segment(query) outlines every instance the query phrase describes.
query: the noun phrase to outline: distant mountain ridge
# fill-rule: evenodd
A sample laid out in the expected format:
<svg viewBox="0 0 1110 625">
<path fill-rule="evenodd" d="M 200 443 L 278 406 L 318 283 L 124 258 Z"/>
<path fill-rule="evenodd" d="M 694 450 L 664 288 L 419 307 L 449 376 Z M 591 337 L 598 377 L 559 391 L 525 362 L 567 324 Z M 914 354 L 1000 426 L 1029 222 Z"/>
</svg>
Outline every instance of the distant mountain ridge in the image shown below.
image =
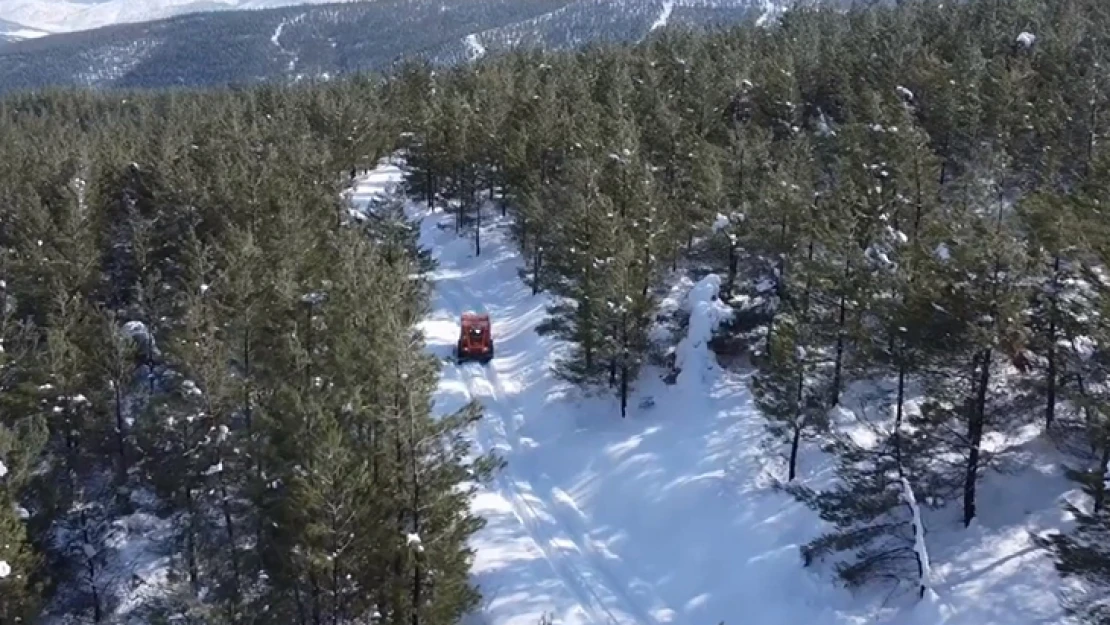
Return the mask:
<svg viewBox="0 0 1110 625">
<path fill-rule="evenodd" d="M 23 24 L 30 28 L 56 33 L 89 30 L 112 25 L 153 21 L 198 12 L 277 8 L 290 5 L 335 3 L 343 0 L 5 0 L 0 6 L 0 19 Z"/>
<path fill-rule="evenodd" d="M 0 92 L 56 86 L 81 86 L 135 88 L 248 84 L 264 81 L 330 77 L 357 71 L 381 69 L 404 57 L 420 56 L 442 63 L 455 63 L 520 44 L 556 49 L 572 47 L 599 40 L 636 40 L 667 24 L 707 25 L 735 23 L 747 17 L 775 11 L 776 5 L 768 0 L 449 0 L 374 0 L 367 2 L 303 5 L 264 10 L 245 10 L 193 13 L 159 21 L 118 25 L 0 45 Z"/>
<path fill-rule="evenodd" d="M 0 19 L 0 44 L 45 36 L 47 33 L 10 20 Z"/>
</svg>

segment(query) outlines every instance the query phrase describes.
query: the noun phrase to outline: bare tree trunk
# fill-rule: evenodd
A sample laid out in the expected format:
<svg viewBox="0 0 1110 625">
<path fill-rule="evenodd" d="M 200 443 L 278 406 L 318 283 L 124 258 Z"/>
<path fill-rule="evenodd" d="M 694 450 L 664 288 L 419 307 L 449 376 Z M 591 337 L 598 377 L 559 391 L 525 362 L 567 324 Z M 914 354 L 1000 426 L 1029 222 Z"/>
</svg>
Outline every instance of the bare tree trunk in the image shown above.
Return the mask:
<svg viewBox="0 0 1110 625">
<path fill-rule="evenodd" d="M 894 451 L 898 469 L 899 477 L 903 477 L 902 448 L 901 429 L 904 417 L 904 413 L 906 377 L 908 367 L 904 357 L 904 345 L 899 345 L 900 357 L 897 388 L 896 405 L 896 417 L 893 429 L 892 435 L 894 446 Z"/>
<path fill-rule="evenodd" d="M 475 238 L 475 257 L 480 256 L 481 252 L 481 226 L 482 228 L 481 218 L 482 208 L 480 204 L 475 206 L 476 215 Z"/>
<path fill-rule="evenodd" d="M 331 612 L 331 625 L 338 625 L 340 621 L 340 567 L 339 569 L 340 551 L 337 538 L 339 527 L 335 509 L 332 507 L 330 517 L 331 533 L 331 552 L 333 556 L 331 560 L 332 607 Z"/>
<path fill-rule="evenodd" d="M 788 481 L 792 481 L 796 478 L 797 461 L 802 431 L 801 424 L 796 424 L 793 429 L 793 433 L 790 450 L 788 474 Z"/>
<path fill-rule="evenodd" d="M 241 594 L 241 565 L 239 555 L 234 521 L 231 509 L 230 498 L 225 479 L 222 472 L 219 479 L 220 485 L 221 509 L 225 524 L 225 530 L 231 568 L 231 602 L 237 611 L 240 604 Z"/>
<path fill-rule="evenodd" d="M 119 466 L 119 484 L 125 484 L 127 480 L 128 464 L 126 449 L 126 426 L 124 410 L 124 399 L 122 386 L 123 374 L 118 370 L 112 381 L 115 419 L 115 428 Z"/>
<path fill-rule="evenodd" d="M 739 256 L 737 252 L 737 246 L 730 241 L 728 252 L 728 272 L 725 287 L 725 295 L 730 298 L 734 291 L 738 268 L 738 264 Z"/>
<path fill-rule="evenodd" d="M 104 618 L 102 600 L 100 595 L 97 576 L 98 570 L 94 559 L 95 555 L 84 552 L 85 560 L 85 570 L 88 582 L 90 599 L 92 604 L 93 618 L 93 623 L 101 623 Z M 89 531 L 89 518 L 83 510 L 79 515 L 79 521 L 81 525 L 82 538 L 85 546 L 91 547 L 95 542 Z"/>
<path fill-rule="evenodd" d="M 408 410 L 409 426 L 412 491 L 411 503 L 412 507 L 413 532 L 419 537 L 422 530 L 421 504 L 422 506 L 420 482 L 418 470 L 418 458 L 419 452 L 415 426 L 415 422 L 410 393 L 408 397 L 409 403 Z M 412 608 L 410 625 L 420 625 L 420 609 L 422 602 L 423 572 L 420 553 L 417 549 L 413 554 L 414 559 L 411 591 L 412 595 Z"/>
<path fill-rule="evenodd" d="M 200 588 L 199 579 L 199 571 L 197 555 L 197 534 L 196 521 L 197 513 L 191 487 L 187 486 L 183 489 L 186 502 L 186 511 L 188 515 L 188 522 L 185 530 L 186 534 L 185 556 L 190 586 L 194 593 L 198 593 Z"/>
<path fill-rule="evenodd" d="M 622 362 L 620 370 L 620 396 L 621 414 L 622 418 L 626 417 L 627 413 L 629 390 L 629 380 L 630 374 L 627 362 Z"/>
<path fill-rule="evenodd" d="M 982 437 L 985 429 L 986 409 L 986 402 L 990 377 L 990 369 L 992 357 L 992 350 L 987 348 L 977 360 L 980 360 L 975 400 L 971 407 L 968 426 L 968 434 L 969 453 L 966 467 L 964 488 L 963 517 L 965 527 L 969 526 L 976 513 L 976 489 L 981 450 Z"/>
<path fill-rule="evenodd" d="M 846 338 L 845 325 L 846 321 L 847 297 L 845 293 L 841 293 L 839 300 L 839 305 L 838 324 L 833 377 L 831 383 L 831 390 L 830 405 L 836 407 L 839 403 L 839 399 L 842 383 L 842 372 Z M 846 262 L 845 277 L 846 279 L 849 272 L 848 265 Z"/>
<path fill-rule="evenodd" d="M 537 240 L 536 249 L 534 253 L 533 262 L 532 295 L 536 295 L 542 290 L 539 277 L 543 260 L 542 248 Z"/>
<path fill-rule="evenodd" d="M 1053 289 L 1050 302 L 1050 315 L 1047 342 L 1047 354 L 1045 424 L 1046 429 L 1051 428 L 1054 421 L 1057 399 L 1057 355 L 1056 342 L 1058 318 L 1058 295 L 1057 288 L 1059 283 L 1060 255 L 1055 255 L 1053 263 Z"/>
</svg>

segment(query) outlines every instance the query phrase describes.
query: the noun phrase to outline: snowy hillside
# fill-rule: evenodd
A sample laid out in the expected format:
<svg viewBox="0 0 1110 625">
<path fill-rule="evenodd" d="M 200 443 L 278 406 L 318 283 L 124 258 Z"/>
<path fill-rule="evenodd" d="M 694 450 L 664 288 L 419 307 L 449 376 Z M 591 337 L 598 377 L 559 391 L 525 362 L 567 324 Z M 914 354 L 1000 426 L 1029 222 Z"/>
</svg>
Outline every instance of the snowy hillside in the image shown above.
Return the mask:
<svg viewBox="0 0 1110 625">
<path fill-rule="evenodd" d="M 0 19 L 8 19 L 50 32 L 72 32 L 98 28 L 110 25 L 150 21 L 201 11 L 273 8 L 292 5 L 330 3 L 344 0 L 90 0 L 82 2 L 70 0 L 10 0 L 0 4 Z"/>
<path fill-rule="evenodd" d="M 42 37 L 50 33 L 31 28 L 15 22 L 0 19 L 0 43 L 5 42 L 11 42 Z"/>
<path fill-rule="evenodd" d="M 111 25 L 152 21 L 195 12 L 264 9 L 298 5 L 331 4 L 374 1 L 370 0 L 83 0 L 8 0 L 0 4 L 0 20 L 11 20 L 43 31 L 59 33 L 88 30 Z M 763 0 L 753 3 L 748 0 L 669 0 L 663 3 L 657 25 L 664 25 L 674 7 L 710 7 L 753 4 L 767 11 L 773 11 L 781 4 L 773 0 Z M 605 3 L 628 7 L 631 11 L 648 2 L 642 0 L 615 0 Z"/>
<path fill-rule="evenodd" d="M 803 568 L 798 548 L 823 530 L 815 515 L 773 486 L 782 471 L 765 445 L 765 422 L 752 405 L 746 371 L 720 369 L 705 342 L 729 310 L 716 300 L 717 278 L 677 279 L 665 306 L 691 314 L 689 326 L 677 340 L 682 373 L 673 385 L 664 384 L 660 370 L 645 370 L 628 418 L 623 421 L 613 400 L 584 398 L 548 374 L 561 345 L 534 332 L 546 312 L 547 296 L 533 296 L 517 277 L 521 262 L 507 234 L 508 222 L 489 209 L 478 257 L 470 240 L 455 237 L 451 215 L 410 204 L 412 215 L 422 218 L 422 242 L 438 259 L 433 310 L 423 325 L 429 349 L 446 359 L 436 398 L 438 412 L 448 413 L 475 397 L 486 407 L 475 437 L 482 450 L 498 450 L 508 467 L 473 503 L 489 523 L 474 541 L 477 557 L 473 573 L 486 598 L 475 622 L 485 625 L 534 625 L 544 615 L 569 625 L 773 625 L 812 624 L 1029 625 L 1061 622 L 1056 595 L 1060 582 L 1048 558 L 1034 548 L 1029 537 L 1066 522 L 1054 494 L 1068 490 L 1056 465 L 1035 466 L 1023 474 L 991 477 L 991 496 L 975 526 L 964 531 L 956 513 L 926 512 L 924 548 L 932 560 L 933 597 L 917 604 L 912 596 L 852 595 L 834 586 L 827 570 Z M 462 311 L 483 310 L 491 314 L 497 355 L 489 364 L 456 364 L 450 358 Z M 401 170 L 385 164 L 359 181 L 352 198 L 361 204 L 401 178 Z M 828 460 L 818 450 L 806 449 L 800 462 L 802 482 L 815 484 L 829 476 Z"/>
<path fill-rule="evenodd" d="M 0 92 L 56 86 L 143 88 L 245 84 L 266 80 L 294 81 L 385 68 L 402 57 L 419 55 L 438 63 L 464 62 L 520 44 L 561 50 L 603 40 L 635 41 L 667 25 L 732 25 L 751 16 L 762 18 L 773 15 L 778 4 L 769 0 L 454 0 L 446 4 L 437 0 L 379 0 L 265 8 L 293 4 L 287 0 L 111 0 L 107 2 L 56 4 L 56 0 L 17 0 L 13 3 L 0 2 L 0 18 L 61 32 L 107 24 L 115 25 L 91 31 L 64 32 L 47 38 L 8 45 L 0 53 Z M 143 21 L 171 15 L 177 16 L 156 21 Z M 179 15 L 203 9 L 209 12 Z"/>
</svg>

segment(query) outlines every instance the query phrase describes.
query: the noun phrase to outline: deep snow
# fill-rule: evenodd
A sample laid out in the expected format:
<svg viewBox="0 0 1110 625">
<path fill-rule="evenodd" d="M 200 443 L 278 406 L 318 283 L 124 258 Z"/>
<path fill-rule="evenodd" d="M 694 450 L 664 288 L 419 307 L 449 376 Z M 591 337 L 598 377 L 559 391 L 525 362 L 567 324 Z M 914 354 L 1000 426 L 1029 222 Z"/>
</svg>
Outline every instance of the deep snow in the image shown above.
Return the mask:
<svg viewBox="0 0 1110 625">
<path fill-rule="evenodd" d="M 483 220 L 482 255 L 476 258 L 472 240 L 456 237 L 451 215 L 410 203 L 410 214 L 421 219 L 421 242 L 438 259 L 432 312 L 422 325 L 428 349 L 445 360 L 436 398 L 437 411 L 447 414 L 474 397 L 484 405 L 485 417 L 476 428 L 475 440 L 482 450 L 495 450 L 507 460 L 507 468 L 475 497 L 474 507 L 489 523 L 472 541 L 477 553 L 472 575 L 486 598 L 475 622 L 490 625 L 534 625 L 545 615 L 566 624 L 710 625 L 875 624 L 1027 625 L 1062 622 L 1054 594 L 1060 583 L 1047 558 L 1033 548 L 1028 536 L 1065 523 L 1059 504 L 1066 487 L 1057 465 L 1044 462 L 1019 475 L 987 477 L 981 491 L 982 522 L 964 531 L 953 514 L 935 510 L 924 517 L 934 593 L 914 606 L 913 595 L 894 597 L 876 591 L 854 596 L 832 584 L 827 569 L 802 567 L 798 547 L 822 531 L 817 516 L 771 486 L 781 470 L 782 447 L 766 445 L 762 419 L 751 404 L 746 373 L 722 370 L 711 357 L 695 358 L 694 349 L 705 350 L 703 336 L 684 342 L 687 362 L 701 360 L 703 376 L 686 376 L 682 384 L 665 385 L 659 370 L 647 369 L 641 377 L 628 419 L 621 420 L 615 398 L 585 398 L 548 373 L 561 345 L 535 333 L 549 299 L 533 295 L 519 279 L 520 259 L 507 235 L 508 222 L 492 210 Z M 456 364 L 449 359 L 464 309 L 491 313 L 497 356 L 488 364 Z M 358 206 L 401 178 L 399 167 L 385 163 L 359 180 L 350 196 Z M 829 459 L 815 449 L 806 449 L 800 461 L 801 479 L 818 483 L 830 475 Z M 721 314 L 706 297 L 705 280 L 687 301 L 688 279 L 667 307 L 694 306 L 715 317 Z M 644 397 L 655 399 L 652 408 L 637 408 Z"/>
</svg>

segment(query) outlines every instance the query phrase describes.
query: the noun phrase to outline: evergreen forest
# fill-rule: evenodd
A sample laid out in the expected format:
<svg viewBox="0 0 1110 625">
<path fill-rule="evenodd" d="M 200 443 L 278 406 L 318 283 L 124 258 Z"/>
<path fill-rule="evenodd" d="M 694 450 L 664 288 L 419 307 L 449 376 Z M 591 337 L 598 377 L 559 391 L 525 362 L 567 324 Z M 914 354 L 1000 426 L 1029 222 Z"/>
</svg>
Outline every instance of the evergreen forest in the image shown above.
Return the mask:
<svg viewBox="0 0 1110 625">
<path fill-rule="evenodd" d="M 1085 623 L 1110 624 L 1110 224 L 1103 212 L 1110 192 L 1110 5 L 1102 0 L 906 1 L 893 7 L 792 9 L 771 26 L 752 23 L 707 33 L 667 27 L 636 44 L 591 45 L 572 51 L 513 50 L 447 68 L 412 60 L 387 73 L 284 86 L 172 91 L 45 91 L 8 94 L 0 106 L 0 623 L 349 624 L 454 625 L 483 601 L 469 574 L 482 518 L 471 511 L 470 495 L 503 466 L 500 458 L 473 450 L 467 430 L 483 416 L 480 403 L 441 416 L 431 401 L 442 363 L 427 353 L 417 324 L 427 312 L 434 262 L 418 244 L 419 225 L 402 210 L 406 202 L 445 212 L 481 258 L 483 216 L 507 216 L 531 292 L 554 296 L 539 332 L 572 346 L 551 375 L 614 401 L 613 420 L 628 416 L 632 392 L 650 367 L 674 368 L 674 351 L 652 339 L 652 326 L 665 322 L 660 299 L 678 275 L 721 275 L 721 299 L 736 312 L 710 345 L 722 359 L 752 368 L 751 393 L 766 422 L 767 451 L 785 459 L 780 488 L 823 518 L 826 532 L 802 547 L 799 568 L 831 563 L 830 582 L 860 590 L 892 582 L 924 596 L 931 586 L 918 508 L 951 508 L 969 528 L 984 511 L 984 476 L 1045 459 L 1000 443 L 1033 431 L 1067 459 L 1069 476 L 1086 497 L 1066 505 L 1075 527 L 1036 539 L 1070 590 L 1059 597 L 1068 614 Z M 387 157 L 406 164 L 405 196 L 372 206 L 372 220 L 352 209 L 347 193 L 355 177 Z M 154 594 L 128 560 L 128 535 L 159 544 L 168 570 Z M 817 487 L 795 480 L 798 450 L 814 443 L 836 458 L 835 480 Z M 839 424 L 847 412 L 869 416 L 869 443 L 845 435 Z"/>
</svg>

